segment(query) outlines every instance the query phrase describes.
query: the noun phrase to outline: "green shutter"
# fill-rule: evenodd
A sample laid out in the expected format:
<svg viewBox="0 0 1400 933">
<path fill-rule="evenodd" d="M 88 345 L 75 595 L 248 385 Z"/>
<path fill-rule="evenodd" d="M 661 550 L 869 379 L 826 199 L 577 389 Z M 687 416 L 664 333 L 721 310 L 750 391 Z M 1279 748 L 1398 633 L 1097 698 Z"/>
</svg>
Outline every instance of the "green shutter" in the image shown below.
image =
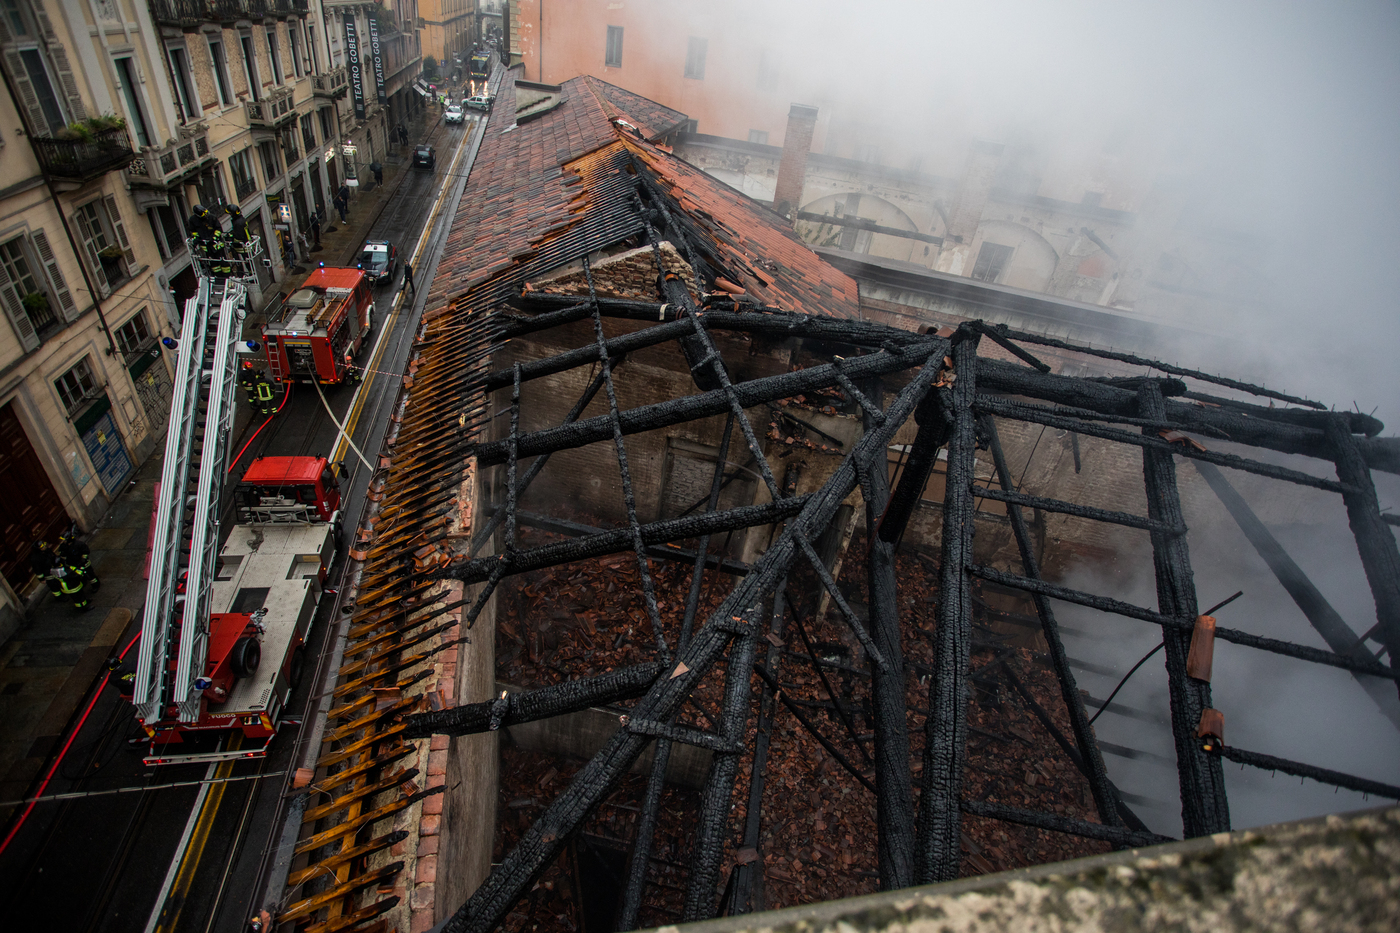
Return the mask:
<svg viewBox="0 0 1400 933">
<path fill-rule="evenodd" d="M 61 318 L 66 322 L 70 322 L 78 316 L 78 311 L 44 230 L 39 230 L 32 234 L 34 243 L 48 277 L 49 283 L 57 299 L 58 310 Z"/>
<path fill-rule="evenodd" d="M 0 262 L 0 304 L 2 304 L 23 349 L 26 353 L 39 347 L 41 342 L 20 300 L 15 287 L 4 265 Z"/>
</svg>

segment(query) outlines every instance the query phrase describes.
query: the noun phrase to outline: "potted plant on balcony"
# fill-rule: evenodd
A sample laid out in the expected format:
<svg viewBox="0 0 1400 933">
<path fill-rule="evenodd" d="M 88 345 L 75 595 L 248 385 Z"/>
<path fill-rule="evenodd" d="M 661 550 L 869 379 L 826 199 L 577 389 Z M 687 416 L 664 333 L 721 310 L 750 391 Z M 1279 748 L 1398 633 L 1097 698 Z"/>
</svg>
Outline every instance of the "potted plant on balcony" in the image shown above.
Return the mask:
<svg viewBox="0 0 1400 933">
<path fill-rule="evenodd" d="M 102 268 L 103 273 L 109 284 L 125 279 L 126 272 L 125 261 L 123 250 L 117 245 L 110 245 L 99 251 L 98 255 Z"/>
<path fill-rule="evenodd" d="M 40 292 L 32 292 L 24 295 L 21 299 L 21 303 L 32 321 L 47 320 L 48 316 L 49 302 L 47 294 Z"/>
</svg>

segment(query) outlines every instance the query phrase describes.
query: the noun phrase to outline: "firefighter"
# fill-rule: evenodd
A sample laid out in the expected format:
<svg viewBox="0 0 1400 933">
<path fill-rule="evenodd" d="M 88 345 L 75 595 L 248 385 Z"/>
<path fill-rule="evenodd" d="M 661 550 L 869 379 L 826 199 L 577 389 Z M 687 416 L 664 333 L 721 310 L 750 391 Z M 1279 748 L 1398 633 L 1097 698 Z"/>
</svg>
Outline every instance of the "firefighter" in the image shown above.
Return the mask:
<svg viewBox="0 0 1400 933">
<path fill-rule="evenodd" d="M 256 404 L 261 415 L 268 416 L 272 415 L 275 410 L 273 387 L 264 372 L 258 371 L 254 378 Z"/>
<path fill-rule="evenodd" d="M 232 249 L 232 255 L 236 258 L 246 261 L 249 257 L 252 235 L 248 227 L 246 219 L 237 205 L 230 203 L 225 206 L 225 212 L 231 217 L 231 228 L 227 236 Z"/>
<path fill-rule="evenodd" d="M 92 564 L 89 547 L 77 537 L 77 530 L 75 526 L 61 537 L 58 549 L 58 556 L 68 574 L 78 577 L 80 591 L 86 593 L 94 592 L 100 588 L 101 583 Z"/>
<path fill-rule="evenodd" d="M 245 391 L 247 403 L 252 406 L 256 403 L 257 397 L 256 388 L 258 372 L 255 367 L 252 360 L 245 360 L 240 369 L 238 380 L 239 386 Z"/>
<path fill-rule="evenodd" d="M 191 215 L 187 222 L 187 229 L 196 252 L 202 255 L 209 256 L 214 255 L 216 237 L 222 232 L 210 211 L 200 204 L 196 203 L 193 207 Z"/>
<path fill-rule="evenodd" d="M 110 673 L 110 680 L 116 687 L 121 696 L 129 700 L 133 697 L 136 675 L 134 661 L 125 661 L 119 656 L 115 656 L 108 659 L 107 668 Z"/>
<path fill-rule="evenodd" d="M 32 546 L 30 558 L 32 572 L 43 579 L 54 597 L 58 599 L 63 598 L 63 593 L 58 572 L 61 566 L 54 549 L 47 540 L 41 539 Z"/>
</svg>

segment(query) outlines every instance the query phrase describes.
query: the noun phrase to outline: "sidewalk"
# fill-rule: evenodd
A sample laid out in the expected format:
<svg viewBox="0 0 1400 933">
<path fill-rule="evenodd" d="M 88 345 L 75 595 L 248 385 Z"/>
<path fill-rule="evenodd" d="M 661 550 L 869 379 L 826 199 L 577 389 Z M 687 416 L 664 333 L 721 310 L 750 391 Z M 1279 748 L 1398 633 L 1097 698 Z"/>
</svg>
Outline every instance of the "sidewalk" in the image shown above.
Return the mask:
<svg viewBox="0 0 1400 933">
<path fill-rule="evenodd" d="M 46 772 L 49 756 L 58 751 L 78 709 L 102 675 L 106 658 L 121 651 L 140 630 L 139 611 L 145 601 L 144 565 L 155 484 L 161 475 L 162 457 L 154 455 L 141 465 L 91 534 L 85 537 L 102 584 L 88 612 L 78 612 L 69 603 L 55 601 L 42 583 L 21 595 L 29 609 L 17 632 L 0 647 L 0 802 L 22 799 L 33 791 L 36 779 Z M 334 230 L 322 233 L 322 250 L 311 255 L 314 261 L 343 266 L 351 263 L 409 167 L 409 152 L 436 128 L 441 110 L 432 106 L 419 119 L 407 122 L 410 142 L 383 158 L 384 183 L 360 189 L 352 196 L 347 225 L 335 218 Z M 256 336 L 267 309 L 301 284 L 306 274 L 290 273 L 267 290 L 262 308 L 248 315 L 244 333 Z M 249 418 L 248 406 L 240 405 L 233 429 L 236 438 Z M 9 820 L 14 808 L 0 805 L 0 826 Z"/>
</svg>

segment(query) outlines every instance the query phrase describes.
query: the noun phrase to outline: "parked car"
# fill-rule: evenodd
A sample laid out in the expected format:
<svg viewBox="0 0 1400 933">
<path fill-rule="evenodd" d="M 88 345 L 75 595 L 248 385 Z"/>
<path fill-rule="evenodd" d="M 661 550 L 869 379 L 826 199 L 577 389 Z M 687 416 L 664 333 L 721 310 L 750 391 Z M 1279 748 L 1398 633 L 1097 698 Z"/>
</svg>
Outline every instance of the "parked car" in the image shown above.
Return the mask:
<svg viewBox="0 0 1400 933">
<path fill-rule="evenodd" d="M 358 267 L 363 270 L 372 285 L 391 284 L 397 272 L 399 259 L 395 246 L 387 240 L 367 240 L 358 259 Z"/>
<path fill-rule="evenodd" d="M 494 97 L 490 95 L 476 95 L 466 99 L 465 104 L 467 108 L 485 111 L 490 111 Z"/>
<path fill-rule="evenodd" d="M 453 104 L 447 107 L 444 113 L 443 119 L 445 123 L 452 124 L 452 123 L 461 124 L 464 122 L 464 112 L 462 108 L 457 105 Z"/>
<path fill-rule="evenodd" d="M 435 150 L 431 145 L 425 144 L 420 144 L 415 150 L 412 159 L 412 167 L 416 169 L 423 169 L 434 170 L 436 165 Z"/>
</svg>

